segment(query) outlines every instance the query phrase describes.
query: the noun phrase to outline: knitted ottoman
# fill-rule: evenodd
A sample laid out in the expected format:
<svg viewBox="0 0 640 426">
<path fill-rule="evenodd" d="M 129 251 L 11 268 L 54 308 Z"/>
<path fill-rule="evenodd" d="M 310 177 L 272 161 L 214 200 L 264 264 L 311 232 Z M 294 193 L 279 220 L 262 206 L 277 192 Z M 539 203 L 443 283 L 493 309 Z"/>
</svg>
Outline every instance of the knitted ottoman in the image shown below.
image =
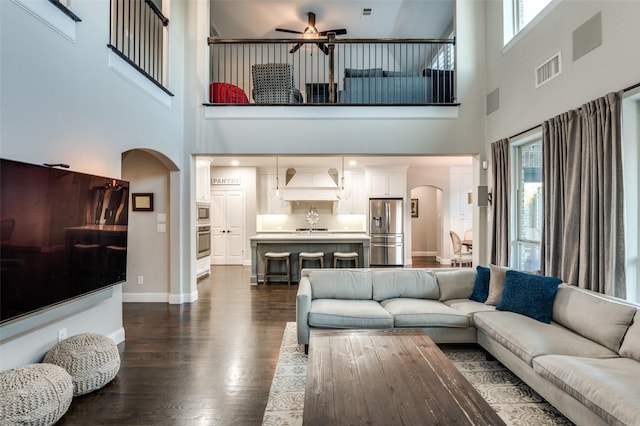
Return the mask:
<svg viewBox="0 0 640 426">
<path fill-rule="evenodd" d="M 73 386 L 71 376 L 61 367 L 50 364 L 32 364 L 12 369 L 0 373 L 0 425 L 52 425 L 66 413 L 71 403 L 73 395 Z"/>
<path fill-rule="evenodd" d="M 73 395 L 77 397 L 101 388 L 112 380 L 118 373 L 120 366 L 120 357 L 117 347 L 112 340 L 105 336 L 93 333 L 85 333 L 70 337 L 60 342 L 47 352 L 42 362 L 55 364 L 63 368 L 71 375 L 73 383 Z"/>
</svg>

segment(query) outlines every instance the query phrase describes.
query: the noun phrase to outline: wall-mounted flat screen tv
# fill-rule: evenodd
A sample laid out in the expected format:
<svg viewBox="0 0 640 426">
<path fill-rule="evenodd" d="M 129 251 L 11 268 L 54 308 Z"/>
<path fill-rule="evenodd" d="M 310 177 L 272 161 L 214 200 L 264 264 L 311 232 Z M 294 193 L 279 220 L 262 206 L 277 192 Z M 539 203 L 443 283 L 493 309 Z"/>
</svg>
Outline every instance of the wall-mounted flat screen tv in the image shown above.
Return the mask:
<svg viewBox="0 0 640 426">
<path fill-rule="evenodd" d="M 81 296 L 91 293 L 126 280 L 128 205 L 129 185 L 126 181 L 70 171 L 66 169 L 40 166 L 0 158 L 0 323 L 4 323 Z"/>
</svg>

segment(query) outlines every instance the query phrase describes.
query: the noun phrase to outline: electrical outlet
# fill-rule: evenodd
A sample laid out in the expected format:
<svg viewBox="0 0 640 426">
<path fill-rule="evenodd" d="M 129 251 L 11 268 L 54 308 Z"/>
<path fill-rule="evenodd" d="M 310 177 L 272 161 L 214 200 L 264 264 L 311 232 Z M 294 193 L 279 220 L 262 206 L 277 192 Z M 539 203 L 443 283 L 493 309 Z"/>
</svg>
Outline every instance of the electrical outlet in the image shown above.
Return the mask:
<svg viewBox="0 0 640 426">
<path fill-rule="evenodd" d="M 143 285 L 143 276 L 138 276 L 137 279 L 137 284 L 139 285 Z"/>
<path fill-rule="evenodd" d="M 65 339 L 67 338 L 67 329 L 65 328 L 63 328 L 58 330 L 58 342 L 60 342 Z"/>
</svg>

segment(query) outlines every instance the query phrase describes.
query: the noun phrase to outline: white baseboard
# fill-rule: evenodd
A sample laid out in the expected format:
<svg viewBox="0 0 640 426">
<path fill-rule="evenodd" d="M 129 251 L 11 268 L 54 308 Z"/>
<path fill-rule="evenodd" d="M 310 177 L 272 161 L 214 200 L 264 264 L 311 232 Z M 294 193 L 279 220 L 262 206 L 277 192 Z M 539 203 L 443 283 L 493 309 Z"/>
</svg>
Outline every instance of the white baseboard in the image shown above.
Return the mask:
<svg viewBox="0 0 640 426">
<path fill-rule="evenodd" d="M 412 256 L 437 256 L 437 252 L 435 251 L 414 251 L 413 253 L 412 251 Z"/>
<path fill-rule="evenodd" d="M 443 258 L 439 256 L 436 256 L 436 261 L 441 264 L 444 265 L 452 265 L 452 261 L 451 259 Z"/>
<path fill-rule="evenodd" d="M 198 294 L 197 290 L 187 294 L 170 295 L 169 298 L 169 304 L 179 304 L 190 303 L 194 302 L 198 300 Z"/>
<path fill-rule="evenodd" d="M 108 337 L 117 345 L 118 344 L 125 341 L 125 329 L 121 326 L 120 328 L 107 336 Z"/>
</svg>

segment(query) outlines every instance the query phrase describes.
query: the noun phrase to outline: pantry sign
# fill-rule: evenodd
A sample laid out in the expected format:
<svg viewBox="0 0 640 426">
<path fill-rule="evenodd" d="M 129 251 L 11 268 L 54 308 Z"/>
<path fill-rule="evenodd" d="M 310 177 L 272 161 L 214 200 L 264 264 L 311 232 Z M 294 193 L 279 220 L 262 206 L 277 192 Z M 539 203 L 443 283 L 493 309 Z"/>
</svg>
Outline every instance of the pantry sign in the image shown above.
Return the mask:
<svg viewBox="0 0 640 426">
<path fill-rule="evenodd" d="M 241 178 L 222 178 L 215 177 L 211 178 L 211 185 L 241 185 Z"/>
</svg>

